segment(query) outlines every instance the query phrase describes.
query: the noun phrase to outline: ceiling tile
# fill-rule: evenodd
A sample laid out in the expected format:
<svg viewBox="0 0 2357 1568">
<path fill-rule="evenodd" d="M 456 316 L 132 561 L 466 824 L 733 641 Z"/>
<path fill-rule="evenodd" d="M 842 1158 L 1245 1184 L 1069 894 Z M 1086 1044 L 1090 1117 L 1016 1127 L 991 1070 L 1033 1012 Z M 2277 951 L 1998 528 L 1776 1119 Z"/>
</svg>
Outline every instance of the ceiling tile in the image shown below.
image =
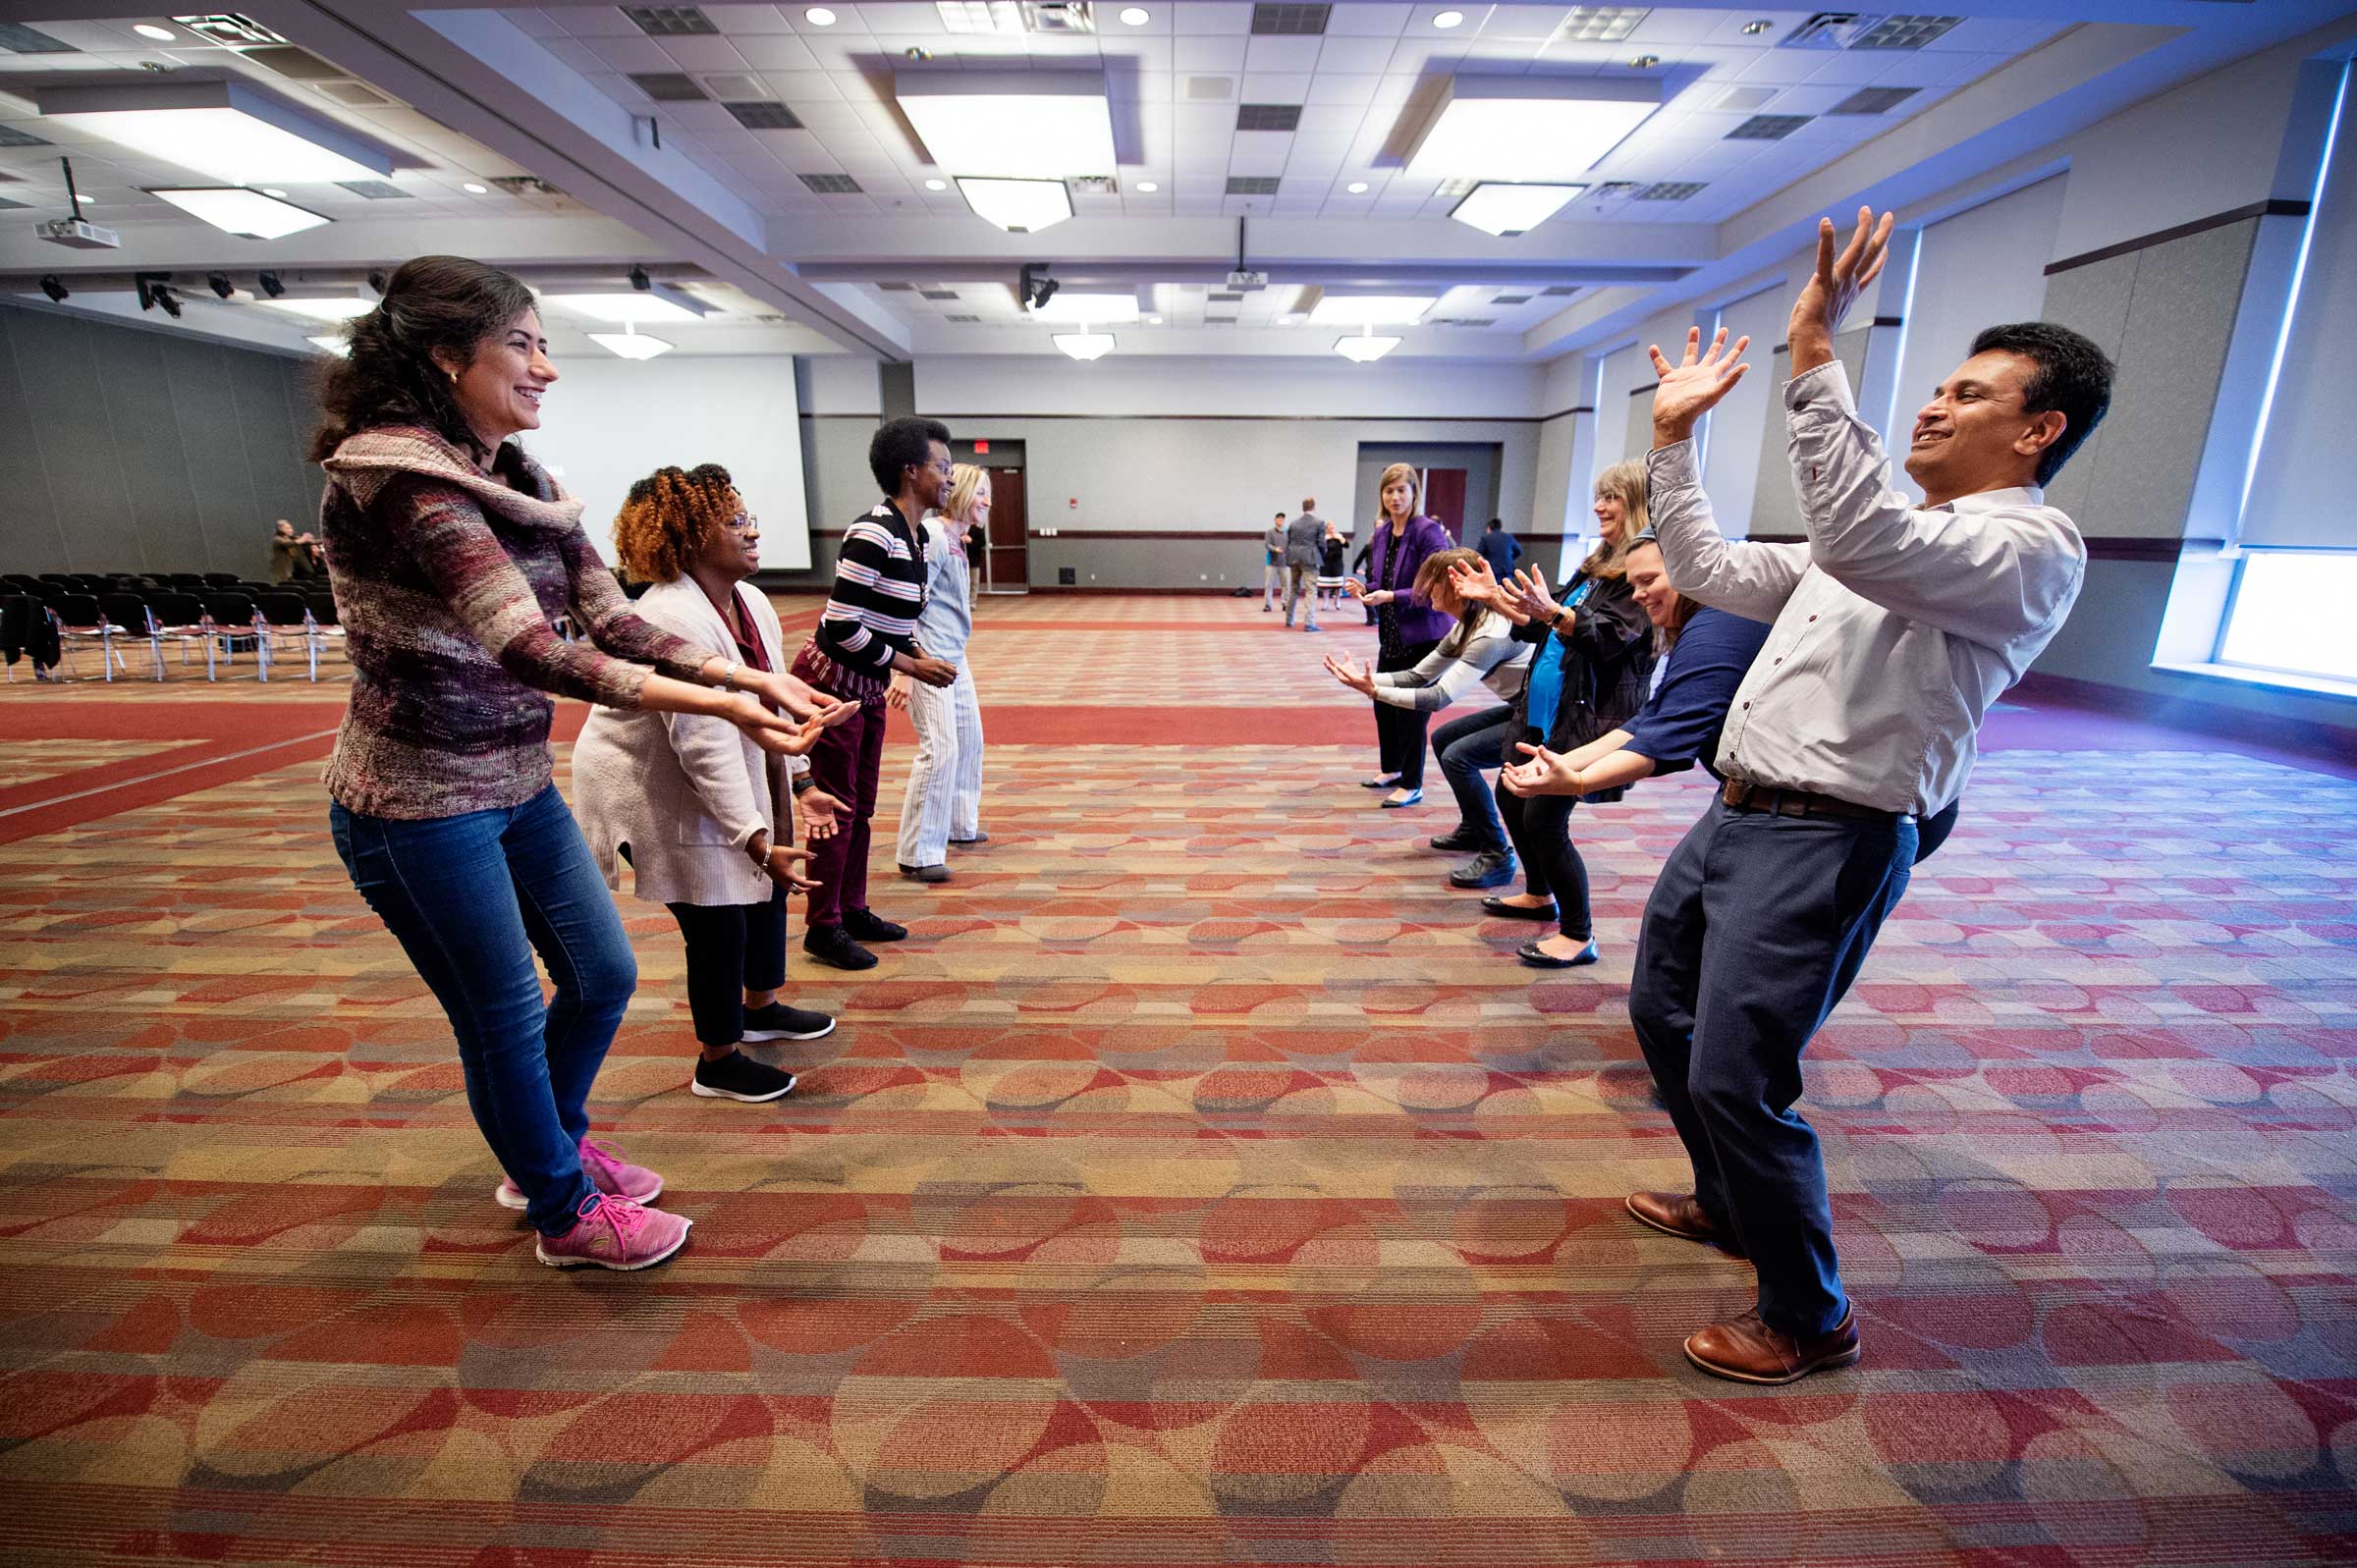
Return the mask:
<svg viewBox="0 0 2357 1568">
<path fill-rule="evenodd" d="M 1413 7 L 1407 4 L 1351 4 L 1337 5 L 1329 17 L 1327 35 L 1371 35 L 1396 37 L 1406 27 Z"/>
<path fill-rule="evenodd" d="M 1174 7 L 1173 29 L 1181 35 L 1225 34 L 1242 38 L 1248 34 L 1252 6 L 1248 3 L 1213 3 L 1209 0 L 1188 0 Z"/>
<path fill-rule="evenodd" d="M 1318 37 L 1273 36 L 1255 36 L 1248 40 L 1245 64 L 1247 70 L 1257 72 L 1310 72 L 1318 66 L 1323 39 Z"/>
<path fill-rule="evenodd" d="M 683 69 L 693 71 L 738 71 L 745 68 L 747 61 L 726 38 L 711 36 L 676 36 L 662 39 L 662 48 Z"/>
<path fill-rule="evenodd" d="M 700 7 L 706 16 L 715 23 L 723 34 L 733 37 L 747 34 L 771 34 L 792 32 L 791 25 L 778 6 L 757 4 L 707 4 Z"/>
<path fill-rule="evenodd" d="M 1174 68 L 1180 73 L 1239 73 L 1244 65 L 1248 40 L 1240 35 L 1228 36 L 1179 36 L 1175 40 Z"/>
<path fill-rule="evenodd" d="M 791 33 L 773 33 L 736 36 L 731 40 L 740 56 L 753 69 L 786 71 L 814 70 L 817 65 L 816 58 L 802 40 Z"/>
</svg>

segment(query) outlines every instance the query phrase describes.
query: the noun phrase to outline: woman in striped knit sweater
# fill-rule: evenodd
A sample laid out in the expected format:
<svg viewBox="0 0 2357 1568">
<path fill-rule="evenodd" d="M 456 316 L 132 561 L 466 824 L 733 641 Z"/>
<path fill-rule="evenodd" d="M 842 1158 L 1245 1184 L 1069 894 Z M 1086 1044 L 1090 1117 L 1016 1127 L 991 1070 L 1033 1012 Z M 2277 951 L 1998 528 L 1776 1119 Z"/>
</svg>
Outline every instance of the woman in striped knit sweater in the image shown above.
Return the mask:
<svg viewBox="0 0 2357 1568">
<path fill-rule="evenodd" d="M 351 325 L 349 356 L 330 369 L 311 454 L 328 471 L 319 528 L 355 672 L 351 700 L 326 773 L 334 842 L 355 884 L 442 1004 L 457 1038 L 469 1107 L 506 1176 L 494 1196 L 528 1216 L 544 1264 L 637 1270 L 665 1260 L 685 1243 L 688 1220 L 648 1208 L 663 1179 L 590 1137 L 584 1102 L 635 984 L 635 961 L 604 881 L 552 779 L 550 692 L 615 707 L 727 718 L 774 753 L 807 752 L 837 707 L 799 682 L 718 658 L 635 617 L 580 526 L 580 507 L 508 438 L 540 425 L 541 395 L 556 381 L 529 290 L 510 274 L 466 258 L 428 255 L 397 269 L 376 307 Z M 590 642 L 566 642 L 551 622 L 570 614 Z M 557 988 L 544 1004 L 535 949 Z"/>
</svg>

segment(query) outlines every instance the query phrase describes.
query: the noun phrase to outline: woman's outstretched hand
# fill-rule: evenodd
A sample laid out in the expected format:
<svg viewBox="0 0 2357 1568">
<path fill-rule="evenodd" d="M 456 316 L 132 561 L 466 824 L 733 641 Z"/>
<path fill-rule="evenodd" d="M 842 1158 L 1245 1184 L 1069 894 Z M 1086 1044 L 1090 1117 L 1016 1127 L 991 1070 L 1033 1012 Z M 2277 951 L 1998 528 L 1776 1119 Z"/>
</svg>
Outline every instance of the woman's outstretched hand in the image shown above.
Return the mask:
<svg viewBox="0 0 2357 1568">
<path fill-rule="evenodd" d="M 1450 565 L 1451 587 L 1459 598 L 1467 603 L 1494 605 L 1499 601 L 1501 587 L 1487 560 L 1479 560 L 1472 563 L 1456 562 Z"/>
<path fill-rule="evenodd" d="M 1531 620 L 1551 622 L 1562 609 L 1549 592 L 1543 568 L 1532 566 L 1519 568 L 1508 578 L 1500 583 L 1500 594 L 1507 607 Z"/>
<path fill-rule="evenodd" d="M 770 847 L 764 863 L 764 870 L 773 883 L 791 892 L 807 892 L 822 885 L 802 874 L 813 853 L 810 849 L 781 844 Z"/>
<path fill-rule="evenodd" d="M 1324 660 L 1325 668 L 1343 684 L 1366 695 L 1372 696 L 1374 692 L 1374 683 L 1370 673 L 1353 666 L 1349 660 L 1329 655 Z"/>
<path fill-rule="evenodd" d="M 803 821 L 805 839 L 813 844 L 832 838 L 838 832 L 840 822 L 846 813 L 840 801 L 823 790 L 814 787 L 794 796 L 794 806 Z"/>
<path fill-rule="evenodd" d="M 831 711 L 802 720 L 771 712 L 754 696 L 746 692 L 731 698 L 723 716 L 739 726 L 760 748 L 775 755 L 801 756 L 815 747 L 825 729 L 849 717 L 849 711 Z"/>
<path fill-rule="evenodd" d="M 1584 792 L 1579 772 L 1570 765 L 1567 755 L 1552 751 L 1543 746 L 1518 741 L 1517 748 L 1529 760 L 1508 765 L 1501 771 L 1500 782 L 1509 792 L 1522 797 L 1544 794 L 1561 795 L 1578 795 Z"/>
</svg>

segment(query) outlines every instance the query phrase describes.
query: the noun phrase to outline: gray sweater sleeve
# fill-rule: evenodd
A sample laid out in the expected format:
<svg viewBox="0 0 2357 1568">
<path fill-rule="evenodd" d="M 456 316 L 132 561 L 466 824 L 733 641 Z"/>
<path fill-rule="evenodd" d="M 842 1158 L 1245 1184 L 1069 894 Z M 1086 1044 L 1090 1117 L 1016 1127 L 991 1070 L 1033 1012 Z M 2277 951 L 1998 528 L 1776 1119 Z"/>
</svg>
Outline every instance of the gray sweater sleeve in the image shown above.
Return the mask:
<svg viewBox="0 0 2357 1568">
<path fill-rule="evenodd" d="M 1376 676 L 1375 699 L 1391 705 L 1426 712 L 1440 711 L 1474 691 L 1493 669 L 1514 657 L 1524 646 L 1507 636 L 1473 636 L 1453 658 L 1435 651 L 1410 671 Z"/>
</svg>

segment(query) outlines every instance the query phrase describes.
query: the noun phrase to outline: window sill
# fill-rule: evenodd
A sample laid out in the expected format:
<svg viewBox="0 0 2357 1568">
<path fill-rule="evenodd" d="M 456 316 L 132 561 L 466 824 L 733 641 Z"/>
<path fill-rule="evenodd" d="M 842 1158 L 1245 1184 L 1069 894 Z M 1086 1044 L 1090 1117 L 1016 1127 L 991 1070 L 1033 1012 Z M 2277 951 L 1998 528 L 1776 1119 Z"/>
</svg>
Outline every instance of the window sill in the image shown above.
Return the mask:
<svg viewBox="0 0 2357 1568">
<path fill-rule="evenodd" d="M 2150 667 L 2160 672 L 2226 681 L 2269 689 L 2346 700 L 2357 700 L 2357 681 L 2213 663 L 2157 663 Z"/>
</svg>

